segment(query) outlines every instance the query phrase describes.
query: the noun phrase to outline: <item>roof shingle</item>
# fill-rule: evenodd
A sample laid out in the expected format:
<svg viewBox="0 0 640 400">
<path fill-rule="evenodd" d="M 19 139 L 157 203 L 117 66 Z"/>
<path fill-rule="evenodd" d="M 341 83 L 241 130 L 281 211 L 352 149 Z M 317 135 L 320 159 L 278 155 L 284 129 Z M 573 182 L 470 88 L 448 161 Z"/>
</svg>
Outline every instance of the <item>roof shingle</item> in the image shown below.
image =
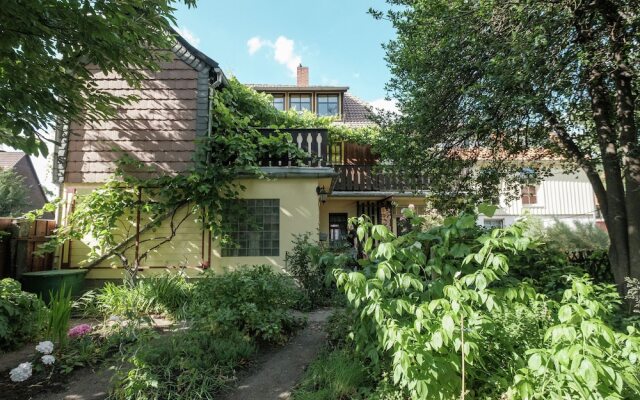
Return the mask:
<svg viewBox="0 0 640 400">
<path fill-rule="evenodd" d="M 0 150 L 0 169 L 9 169 L 14 167 L 22 158 L 26 156 L 26 154 L 22 152 L 8 152 Z"/>
</svg>

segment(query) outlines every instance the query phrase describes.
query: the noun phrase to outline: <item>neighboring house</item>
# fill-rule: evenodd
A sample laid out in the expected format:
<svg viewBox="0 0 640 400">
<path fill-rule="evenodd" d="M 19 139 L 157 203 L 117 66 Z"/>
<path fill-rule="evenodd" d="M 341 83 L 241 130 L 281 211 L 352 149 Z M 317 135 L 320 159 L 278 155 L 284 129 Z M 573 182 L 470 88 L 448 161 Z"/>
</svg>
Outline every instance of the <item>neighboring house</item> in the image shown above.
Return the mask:
<svg viewBox="0 0 640 400">
<path fill-rule="evenodd" d="M 500 199 L 500 207 L 491 218 L 480 216 L 479 223 L 487 227 L 500 227 L 510 225 L 523 215 L 527 214 L 541 221 L 544 226 L 549 226 L 557 220 L 567 223 L 572 226 L 574 222 L 587 223 L 593 223 L 603 226 L 595 196 L 591 185 L 583 171 L 572 174 L 565 174 L 559 169 L 555 169 L 552 176 L 544 178 L 538 185 L 523 186 L 520 197 L 510 202 L 506 202 L 504 198 Z"/>
<path fill-rule="evenodd" d="M 27 197 L 24 211 L 42 208 L 48 200 L 29 156 L 22 152 L 10 152 L 0 150 L 0 169 L 13 169 L 16 173 L 24 178 L 24 183 L 27 190 Z M 45 213 L 42 218 L 47 219 L 53 219 L 52 213 Z"/>
<path fill-rule="evenodd" d="M 424 205 L 423 193 L 427 186 L 427 179 L 420 176 L 399 176 L 380 172 L 375 170 L 378 159 L 369 146 L 346 142 L 330 143 L 326 163 L 335 170 L 336 174 L 330 184 L 319 188 L 324 195 L 326 191 L 326 200 L 319 202 L 319 227 L 320 239 L 333 243 L 343 242 L 348 236 L 348 218 L 368 214 L 375 223 L 382 223 L 397 231 L 402 209 L 411 204 Z M 318 86 L 309 84 L 309 68 L 301 65 L 297 68 L 297 85 L 261 84 L 249 84 L 254 90 L 272 95 L 274 108 L 281 110 L 309 111 L 321 116 L 331 116 L 336 118 L 336 124 L 342 124 L 352 127 L 362 127 L 374 125 L 370 119 L 371 113 L 369 105 L 350 93 L 347 86 Z M 312 232 L 317 228 L 310 225 L 306 230 Z"/>
</svg>

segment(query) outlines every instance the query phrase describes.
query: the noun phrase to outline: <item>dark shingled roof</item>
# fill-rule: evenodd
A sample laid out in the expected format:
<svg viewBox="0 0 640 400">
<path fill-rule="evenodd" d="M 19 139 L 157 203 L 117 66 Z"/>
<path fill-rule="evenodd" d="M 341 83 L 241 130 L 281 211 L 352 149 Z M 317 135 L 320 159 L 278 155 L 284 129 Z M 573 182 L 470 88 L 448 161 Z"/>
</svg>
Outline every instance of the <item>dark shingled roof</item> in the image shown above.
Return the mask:
<svg viewBox="0 0 640 400">
<path fill-rule="evenodd" d="M 362 127 L 375 125 L 375 123 L 370 119 L 371 113 L 369 104 L 355 96 L 345 92 L 343 107 L 343 120 L 336 124 L 343 124 L 352 127 Z"/>
</svg>

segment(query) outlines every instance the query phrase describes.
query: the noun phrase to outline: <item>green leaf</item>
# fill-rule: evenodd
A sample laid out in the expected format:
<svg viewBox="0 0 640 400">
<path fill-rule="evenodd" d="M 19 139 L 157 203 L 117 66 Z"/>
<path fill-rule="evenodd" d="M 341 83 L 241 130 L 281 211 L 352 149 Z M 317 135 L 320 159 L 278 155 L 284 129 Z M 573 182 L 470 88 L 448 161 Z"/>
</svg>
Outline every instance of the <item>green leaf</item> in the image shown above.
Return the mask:
<svg viewBox="0 0 640 400">
<path fill-rule="evenodd" d="M 562 323 L 565 323 L 571 319 L 573 314 L 572 309 L 570 305 L 564 305 L 559 309 L 558 314 L 559 321 Z"/>
<path fill-rule="evenodd" d="M 495 212 L 497 211 L 499 207 L 495 205 L 493 205 L 486 203 L 482 203 L 478 205 L 478 212 L 490 218 L 494 216 Z"/>
</svg>

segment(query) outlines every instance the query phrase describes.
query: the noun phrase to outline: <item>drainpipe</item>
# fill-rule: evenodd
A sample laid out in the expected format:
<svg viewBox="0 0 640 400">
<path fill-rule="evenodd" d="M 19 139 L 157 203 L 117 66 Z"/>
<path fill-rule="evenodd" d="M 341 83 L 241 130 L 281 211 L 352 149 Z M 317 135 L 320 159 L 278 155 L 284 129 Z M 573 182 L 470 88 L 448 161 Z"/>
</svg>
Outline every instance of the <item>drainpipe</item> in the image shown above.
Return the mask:
<svg viewBox="0 0 640 400">
<path fill-rule="evenodd" d="M 207 136 L 210 137 L 211 135 L 212 123 L 211 112 L 213 105 L 213 94 L 215 90 L 223 84 L 224 78 L 224 74 L 220 68 L 216 67 L 214 70 L 216 77 L 215 81 L 212 82 L 209 87 L 209 105 L 208 112 L 209 110 L 207 129 Z M 208 229 L 208 251 L 207 262 L 208 268 L 212 268 L 211 261 L 212 252 L 211 231 L 212 230 Z M 209 153 L 206 154 L 207 159 L 206 160 L 207 164 L 210 162 Z M 203 245 L 202 254 L 202 258 L 204 262 L 204 247 Z M 203 210 L 203 215 L 206 215 L 207 209 Z M 204 230 L 202 240 L 204 245 Z M 204 217 L 203 219 L 203 226 L 204 224 Z"/>
</svg>

